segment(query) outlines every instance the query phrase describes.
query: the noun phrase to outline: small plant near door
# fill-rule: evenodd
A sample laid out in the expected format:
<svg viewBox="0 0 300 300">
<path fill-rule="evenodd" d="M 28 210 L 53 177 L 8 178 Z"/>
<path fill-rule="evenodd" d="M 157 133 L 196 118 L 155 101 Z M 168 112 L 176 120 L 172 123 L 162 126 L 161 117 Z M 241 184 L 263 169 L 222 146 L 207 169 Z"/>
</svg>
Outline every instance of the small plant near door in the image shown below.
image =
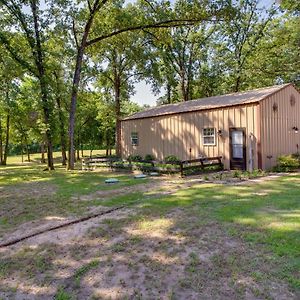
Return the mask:
<svg viewBox="0 0 300 300">
<path fill-rule="evenodd" d="M 258 169 L 256 169 L 251 172 L 248 171 L 244 171 L 236 170 L 232 173 L 232 177 L 234 178 L 245 179 L 243 180 L 251 179 L 264 176 L 266 175 L 266 172 L 262 170 Z"/>
<path fill-rule="evenodd" d="M 237 170 L 236 169 L 233 173 L 233 177 L 236 178 L 237 178 L 241 179 L 242 175 L 241 171 Z"/>
<path fill-rule="evenodd" d="M 267 175 L 266 174 L 266 172 L 260 169 L 256 169 L 251 172 L 249 172 L 249 178 L 255 178 L 263 176 Z"/>
</svg>

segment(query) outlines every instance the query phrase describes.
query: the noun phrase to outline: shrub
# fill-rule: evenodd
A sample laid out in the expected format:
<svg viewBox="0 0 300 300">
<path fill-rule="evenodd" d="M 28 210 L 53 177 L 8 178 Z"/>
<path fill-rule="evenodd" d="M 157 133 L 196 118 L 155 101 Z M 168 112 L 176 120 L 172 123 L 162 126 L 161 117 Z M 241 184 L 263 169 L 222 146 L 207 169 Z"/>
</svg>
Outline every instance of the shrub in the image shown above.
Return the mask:
<svg viewBox="0 0 300 300">
<path fill-rule="evenodd" d="M 144 160 L 148 162 L 154 161 L 155 159 L 153 155 L 149 154 L 145 155 L 145 156 Z"/>
<path fill-rule="evenodd" d="M 235 170 L 233 174 L 233 177 L 236 178 L 241 178 L 242 174 L 241 171 L 237 170 Z"/>
<path fill-rule="evenodd" d="M 298 160 L 300 164 L 300 153 L 294 153 L 293 155 L 292 153 L 292 158 L 294 158 Z"/>
<path fill-rule="evenodd" d="M 142 161 L 143 159 L 141 155 L 137 154 L 135 155 L 130 155 L 128 158 L 129 161 L 138 162 Z"/>
<path fill-rule="evenodd" d="M 294 170 L 300 167 L 300 161 L 298 157 L 299 156 L 293 155 L 281 155 L 283 156 L 279 156 L 277 160 L 277 166 L 275 166 L 274 171 L 281 172 L 289 172 Z"/>
<path fill-rule="evenodd" d="M 165 158 L 165 162 L 170 162 L 168 163 L 176 162 L 180 162 L 180 159 L 174 155 L 170 155 L 166 157 Z"/>
<path fill-rule="evenodd" d="M 299 159 L 294 157 L 291 155 L 288 155 L 284 156 L 279 156 L 277 160 L 278 161 L 278 165 L 285 167 L 296 168 L 300 167 L 299 166 Z"/>
</svg>

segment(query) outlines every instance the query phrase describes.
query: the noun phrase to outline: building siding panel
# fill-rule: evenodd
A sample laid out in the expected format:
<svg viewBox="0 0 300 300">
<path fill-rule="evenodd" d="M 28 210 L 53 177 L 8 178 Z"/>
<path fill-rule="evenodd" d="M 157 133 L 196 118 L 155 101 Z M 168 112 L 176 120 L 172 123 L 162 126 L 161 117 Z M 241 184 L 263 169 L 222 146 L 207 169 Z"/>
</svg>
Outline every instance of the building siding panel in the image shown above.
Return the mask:
<svg viewBox="0 0 300 300">
<path fill-rule="evenodd" d="M 269 169 L 276 165 L 278 156 L 295 153 L 297 152 L 297 144 L 300 145 L 300 133 L 297 134 L 292 128 L 295 127 L 300 128 L 300 93 L 291 85 L 281 90 L 275 94 L 260 102 L 261 118 L 261 129 L 262 155 L 262 167 L 265 169 Z M 296 105 L 292 106 L 290 100 L 292 95 L 294 95 Z M 278 107 L 277 111 L 274 111 L 274 104 Z"/>
<path fill-rule="evenodd" d="M 247 136 L 252 132 L 256 138 L 257 134 L 255 125 L 257 116 L 257 111 L 258 103 L 244 105 L 243 107 L 222 108 L 211 110 L 187 113 L 135 120 L 127 120 L 122 122 L 122 154 L 123 158 L 127 158 L 131 154 L 139 154 L 144 157 L 147 154 L 152 154 L 157 160 L 162 160 L 169 155 L 175 155 L 181 159 L 194 159 L 203 156 L 211 157 L 216 156 L 223 156 L 224 168 L 229 169 L 230 163 L 229 130 L 232 127 L 245 127 Z M 212 128 L 216 129 L 216 145 L 212 146 L 203 146 L 203 128 Z M 138 131 L 140 139 L 139 144 L 137 147 L 131 145 L 130 134 L 134 131 Z M 257 148 L 254 144 L 254 166 L 257 167 Z M 221 135 L 218 135 L 218 130 L 221 130 Z M 246 138 L 247 147 L 249 142 Z"/>
</svg>

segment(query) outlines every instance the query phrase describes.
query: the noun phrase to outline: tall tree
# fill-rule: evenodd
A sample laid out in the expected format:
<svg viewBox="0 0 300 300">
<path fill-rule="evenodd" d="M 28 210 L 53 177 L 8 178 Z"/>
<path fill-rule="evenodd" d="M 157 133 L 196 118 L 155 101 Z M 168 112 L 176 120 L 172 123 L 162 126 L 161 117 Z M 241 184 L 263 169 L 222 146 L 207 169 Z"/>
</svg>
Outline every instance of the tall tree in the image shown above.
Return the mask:
<svg viewBox="0 0 300 300">
<path fill-rule="evenodd" d="M 289 14 L 278 17 L 269 23 L 267 32 L 264 39 L 260 41 L 257 50 L 251 56 L 246 66 L 248 78 L 247 82 L 250 87 L 256 87 L 276 84 L 277 83 L 285 83 L 292 82 L 300 87 L 300 20 L 298 16 L 288 15 Z"/>
<path fill-rule="evenodd" d="M 263 39 L 266 32 L 267 25 L 271 21 L 275 11 L 274 11 L 273 7 L 268 10 L 261 8 L 259 0 L 238 0 L 236 7 L 236 16 L 225 26 L 220 27 L 220 34 L 223 38 L 220 42 L 224 45 L 220 48 L 223 53 L 219 56 L 226 61 L 227 67 L 226 73 L 228 74 L 227 78 L 229 87 L 228 88 L 229 91 L 237 92 L 245 88 L 245 67 L 249 58 L 255 50 L 260 40 Z"/>
<path fill-rule="evenodd" d="M 87 47 L 94 45 L 102 41 L 129 31 L 135 31 L 152 28 L 165 28 L 191 25 L 203 20 L 210 20 L 220 16 L 228 15 L 231 10 L 231 6 L 221 1 L 193 1 L 186 3 L 186 1 L 179 1 L 182 9 L 173 13 L 171 18 L 165 12 L 171 9 L 171 5 L 169 1 L 141 1 L 141 8 L 137 10 L 134 6 L 129 10 L 122 9 L 118 18 L 122 19 L 121 26 L 116 28 L 109 25 L 109 21 L 116 5 L 110 6 L 110 1 L 104 0 L 94 0 L 94 2 L 88 1 L 86 9 L 87 11 L 85 21 L 82 27 L 82 33 L 81 38 L 76 38 L 77 44 L 77 51 L 76 64 L 74 73 L 70 108 L 69 129 L 69 154 L 68 165 L 69 169 L 74 169 L 74 137 L 75 123 L 76 105 L 80 81 L 84 55 Z M 93 27 L 95 16 L 100 13 L 103 18 L 102 26 Z M 75 25 L 74 33 L 78 32 Z M 120 1 L 121 6 L 124 4 Z"/>
<path fill-rule="evenodd" d="M 14 103 L 18 93 L 18 83 L 23 75 L 22 71 L 10 57 L 6 51 L 0 46 L 0 91 L 1 89 L 0 98 L 0 162 L 2 165 L 6 165 L 9 148 L 11 125 L 11 120 L 14 109 Z"/>
<path fill-rule="evenodd" d="M 156 49 L 161 72 L 160 70 L 158 77 L 162 76 L 159 80 L 164 83 L 167 93 L 167 103 L 170 103 L 172 90 L 179 88 L 179 100 L 187 101 L 192 99 L 195 95 L 194 91 L 195 85 L 195 80 L 201 76 L 201 67 L 209 39 L 214 29 L 213 25 L 211 25 L 207 29 L 205 25 L 196 26 L 173 28 L 161 32 L 161 34 L 152 32 L 149 32 L 152 37 L 153 44 Z"/>
<path fill-rule="evenodd" d="M 116 133 L 116 154 L 120 156 L 121 123 L 122 111 L 122 103 L 129 100 L 129 96 L 133 93 L 134 82 L 147 76 L 149 70 L 148 69 L 143 62 L 147 60 L 149 54 L 142 38 L 136 34 L 128 33 L 121 36 L 113 38 L 102 43 L 101 47 L 94 47 L 94 61 L 97 65 L 96 69 L 98 81 L 97 84 L 99 90 L 104 90 L 110 93 L 111 97 L 114 101 L 109 106 L 113 105 Z"/>
<path fill-rule="evenodd" d="M 52 102 L 49 96 L 49 89 L 47 75 L 46 73 L 47 67 L 45 63 L 45 56 L 46 54 L 44 44 L 46 37 L 45 28 L 50 25 L 48 19 L 43 19 L 43 11 L 39 8 L 40 2 L 37 0 L 30 0 L 26 1 L 16 0 L 0 0 L 1 8 L 6 17 L 4 30 L 0 31 L 0 41 L 15 60 L 17 62 L 29 73 L 38 79 L 40 87 L 41 106 L 44 114 L 44 121 L 47 126 L 47 131 L 46 129 L 48 167 L 50 170 L 54 170 L 53 153 L 53 138 L 52 134 L 53 130 L 52 117 Z M 23 46 L 26 45 L 27 49 L 20 51 L 15 45 L 12 34 L 8 33 L 7 30 L 13 31 L 13 28 L 17 28 L 18 32 L 22 32 L 23 35 L 16 37 L 22 41 Z M 23 56 L 25 52 L 28 56 Z"/>
</svg>

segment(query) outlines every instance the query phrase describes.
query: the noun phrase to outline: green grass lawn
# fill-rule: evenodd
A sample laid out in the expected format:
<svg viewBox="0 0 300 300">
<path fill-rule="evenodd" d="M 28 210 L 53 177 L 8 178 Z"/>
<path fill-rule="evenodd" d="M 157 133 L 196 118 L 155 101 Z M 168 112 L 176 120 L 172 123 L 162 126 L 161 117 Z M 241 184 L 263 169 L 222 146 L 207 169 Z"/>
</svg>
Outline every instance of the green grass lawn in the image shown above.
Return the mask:
<svg viewBox="0 0 300 300">
<path fill-rule="evenodd" d="M 78 201 L 80 195 L 91 194 L 97 191 L 113 190 L 115 186 L 104 183 L 106 179 L 112 176 L 120 180 L 118 188 L 140 184 L 143 182 L 134 179 L 132 175 L 113 174 L 106 172 L 66 171 L 64 167 L 56 164 L 55 171 L 44 171 L 44 166 L 33 163 L 28 165 L 16 165 L 0 166 L 0 237 L 8 230 L 12 230 L 17 226 L 28 221 L 38 220 L 46 216 L 52 215 L 64 217 L 74 215 L 79 216 L 85 214 L 92 201 Z"/>
<path fill-rule="evenodd" d="M 16 155 L 14 156 L 8 156 L 7 163 L 8 165 L 15 164 L 21 164 L 22 162 L 22 156 L 20 155 Z M 35 163 L 40 162 L 41 158 L 41 154 L 39 153 L 35 153 L 30 155 L 31 160 Z M 56 162 L 59 163 L 61 160 L 61 152 L 53 152 L 53 156 Z M 93 150 L 92 155 L 105 155 L 105 150 Z M 89 156 L 90 154 L 90 150 L 84 150 L 83 152 L 84 156 Z M 24 155 L 24 160 L 26 164 L 27 162 L 27 155 Z M 47 156 L 47 154 L 45 154 L 45 159 Z M 80 150 L 80 154 L 81 156 L 81 152 Z"/>
<path fill-rule="evenodd" d="M 231 236 L 241 237 L 247 243 L 261 247 L 270 251 L 272 260 L 282 262 L 275 275 L 287 281 L 293 288 L 300 289 L 300 175 L 292 176 L 281 177 L 276 180 L 249 186 L 229 186 L 210 184 L 201 185 L 180 191 L 173 195 L 159 198 L 141 200 L 143 203 L 143 213 L 157 214 L 162 216 L 172 209 L 182 207 L 191 211 L 193 216 L 200 220 L 203 225 L 216 221 L 221 223 L 225 233 Z M 142 198 L 141 194 L 136 193 L 111 199 L 105 204 L 112 207 L 115 203 L 133 205 L 134 201 Z"/>
<path fill-rule="evenodd" d="M 179 190 L 171 195 L 160 194 L 161 189 L 153 187 L 151 191 L 134 191 L 111 196 L 103 200 L 91 198 L 87 201 L 78 201 L 81 195 L 91 195 L 95 192 L 130 187 L 150 182 L 134 180 L 132 176 L 99 172 L 66 171 L 59 167 L 54 172 L 42 171 L 43 166 L 33 164 L 22 166 L 0 167 L 0 235 L 30 220 L 38 220 L 48 215 L 62 216 L 81 215 L 90 207 L 105 206 L 110 207 L 126 204 L 135 214 L 116 219 L 107 219 L 91 230 L 74 245 L 41 245 L 32 249 L 25 248 L 0 260 L 0 281 L 10 276 L 37 285 L 50 285 L 58 280 L 57 299 L 68 299 L 58 297 L 69 297 L 73 299 L 85 297 L 82 291 L 87 290 L 86 279 L 91 277 L 90 272 L 95 272 L 94 277 L 100 276 L 99 287 L 108 281 L 109 288 L 117 286 L 130 298 L 132 295 L 127 287 L 132 285 L 135 292 L 140 288 L 154 292 L 148 297 L 157 299 L 160 289 L 169 288 L 168 276 L 174 278 L 168 295 L 169 299 L 176 299 L 184 291 L 184 297 L 198 296 L 219 299 L 244 299 L 249 290 L 255 299 L 296 299 L 300 292 L 300 174 L 284 176 L 257 184 L 245 185 L 202 184 Z M 66 281 L 56 278 L 55 274 L 60 270 L 56 262 L 60 260 L 71 262 L 73 275 Z M 121 179 L 119 184 L 111 186 L 104 184 L 104 180 L 112 175 Z M 121 267 L 126 269 L 132 276 L 124 279 L 119 277 Z M 159 254 L 174 262 L 158 262 L 153 258 Z M 106 299 L 103 295 L 91 292 L 90 296 Z M 134 286 L 141 278 L 145 279 L 140 285 Z M 226 288 L 230 290 L 231 294 L 223 294 Z M 173 186 L 181 186 L 177 181 Z M 292 294 L 286 294 L 288 289 Z"/>
</svg>

